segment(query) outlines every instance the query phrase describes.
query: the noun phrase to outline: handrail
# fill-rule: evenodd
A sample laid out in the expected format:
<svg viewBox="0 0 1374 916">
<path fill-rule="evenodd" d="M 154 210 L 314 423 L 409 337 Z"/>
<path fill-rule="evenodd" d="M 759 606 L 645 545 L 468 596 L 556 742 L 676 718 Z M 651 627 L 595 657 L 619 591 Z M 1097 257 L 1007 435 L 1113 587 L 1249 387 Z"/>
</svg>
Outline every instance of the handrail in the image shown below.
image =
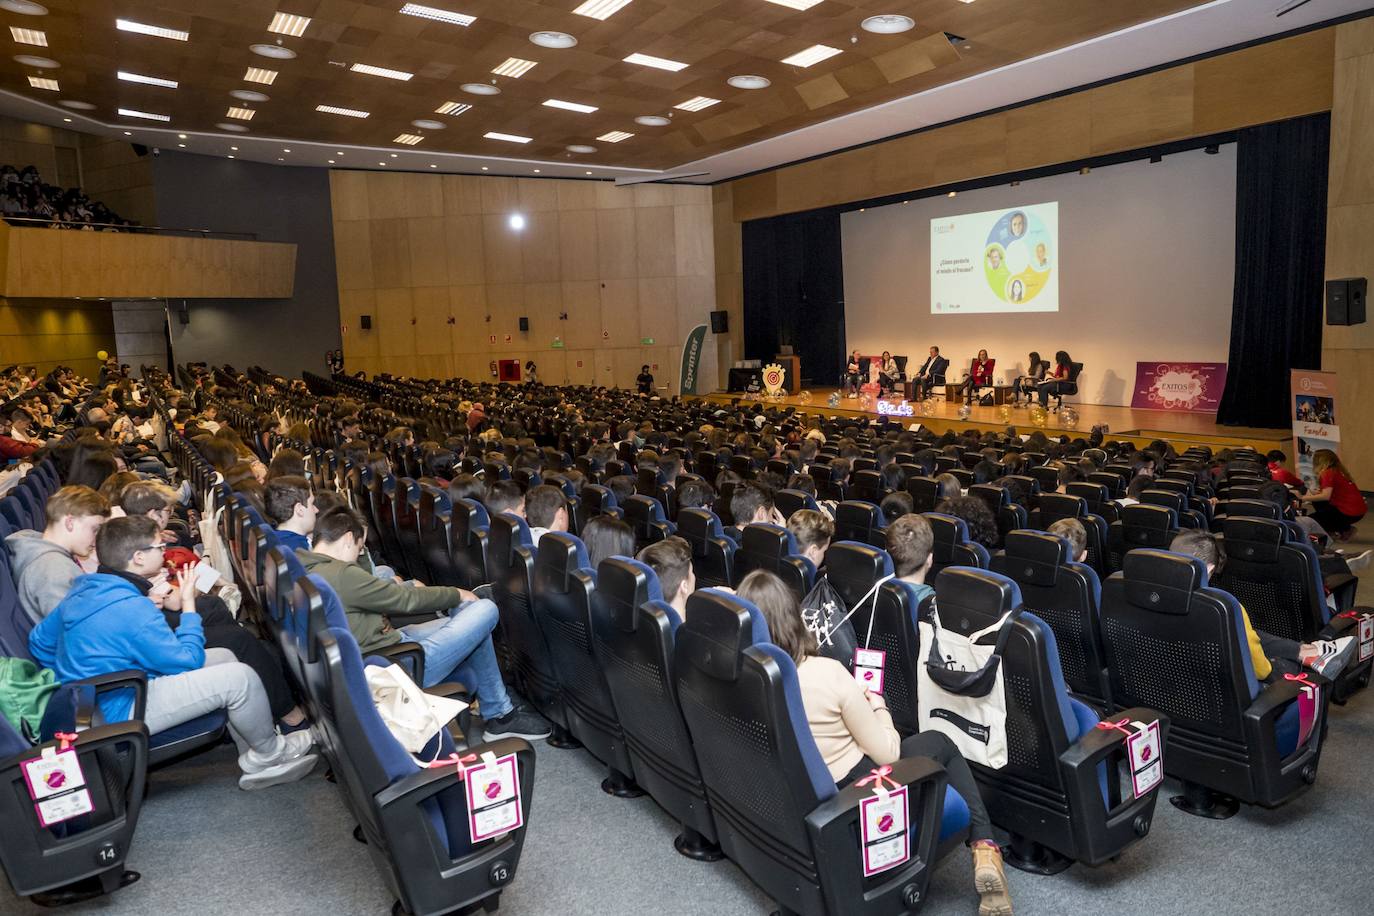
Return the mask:
<svg viewBox="0 0 1374 916">
<path fill-rule="evenodd" d="M 257 240 L 257 234 L 248 232 L 231 232 L 208 229 L 163 227 L 126 224 L 83 222 L 72 222 L 49 218 L 7 216 L 3 219 L 9 224 L 26 223 L 45 225 L 57 225 L 63 228 L 70 228 L 80 230 L 86 227 L 99 228 L 111 228 L 121 232 L 156 234 L 168 234 L 181 233 L 205 238 L 214 237 L 223 237 L 246 240 Z"/>
</svg>

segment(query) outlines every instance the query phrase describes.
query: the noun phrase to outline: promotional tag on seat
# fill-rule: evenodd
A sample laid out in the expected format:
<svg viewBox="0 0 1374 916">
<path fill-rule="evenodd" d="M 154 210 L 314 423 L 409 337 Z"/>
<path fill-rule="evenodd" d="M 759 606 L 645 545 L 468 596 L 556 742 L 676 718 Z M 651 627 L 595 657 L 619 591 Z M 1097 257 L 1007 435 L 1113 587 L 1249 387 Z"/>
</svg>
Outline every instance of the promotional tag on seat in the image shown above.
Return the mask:
<svg viewBox="0 0 1374 916">
<path fill-rule="evenodd" d="M 470 838 L 475 843 L 505 834 L 522 826 L 524 819 L 516 755 L 512 754 L 498 758 L 486 753 L 482 762 L 465 770 L 465 788 L 467 800 Z"/>
<path fill-rule="evenodd" d="M 910 848 L 907 818 L 908 807 L 908 787 L 903 786 L 862 799 L 860 803 L 860 821 L 864 876 L 869 877 L 905 863 L 910 857 Z"/>
<path fill-rule="evenodd" d="M 1299 716 L 1299 733 L 1297 747 L 1305 745 L 1314 728 L 1321 702 L 1321 687 L 1309 680 L 1306 673 L 1297 675 L 1285 674 L 1283 679 L 1299 683 L 1300 687 L 1296 700 Z"/>
<path fill-rule="evenodd" d="M 870 692 L 879 695 L 883 694 L 885 659 L 886 651 L 856 648 L 853 663 L 854 677 L 859 684 Z"/>
<path fill-rule="evenodd" d="M 1366 614 L 1360 618 L 1358 626 L 1358 640 L 1359 646 L 1358 659 L 1361 663 L 1374 656 L 1374 615 Z"/>
<path fill-rule="evenodd" d="M 1159 722 L 1156 720 L 1149 723 L 1131 722 L 1136 730 L 1126 739 L 1126 743 L 1131 766 L 1133 791 L 1136 798 L 1140 798 L 1147 794 L 1162 782 L 1163 777 L 1162 750 Z"/>
<path fill-rule="evenodd" d="M 41 826 L 46 827 L 89 813 L 94 807 L 76 751 L 71 749 L 57 750 L 48 746 L 39 757 L 25 761 L 21 765 L 26 784 Z"/>
</svg>

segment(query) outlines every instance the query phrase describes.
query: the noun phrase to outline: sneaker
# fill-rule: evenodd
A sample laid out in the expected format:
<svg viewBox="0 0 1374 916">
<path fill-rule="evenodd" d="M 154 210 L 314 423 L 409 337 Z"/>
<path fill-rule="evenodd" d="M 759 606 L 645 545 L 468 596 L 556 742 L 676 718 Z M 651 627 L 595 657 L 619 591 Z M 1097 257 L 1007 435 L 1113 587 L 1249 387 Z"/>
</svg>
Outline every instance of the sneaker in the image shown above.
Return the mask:
<svg viewBox="0 0 1374 916">
<path fill-rule="evenodd" d="M 551 734 L 552 728 L 543 717 L 519 707 L 515 707 L 503 717 L 485 721 L 483 725 L 484 740 L 489 741 L 502 738 L 522 738 L 528 740 L 536 740 L 546 738 Z"/>
<path fill-rule="evenodd" d="M 1317 640 L 1303 649 L 1312 651 L 1305 651 L 1300 659 L 1301 663 L 1329 680 L 1335 680 L 1353 656 L 1356 644 L 1355 638 L 1346 636 L 1332 640 Z"/>
<path fill-rule="evenodd" d="M 1012 908 L 1008 892 L 1002 856 L 998 846 L 991 842 L 981 841 L 972 846 L 975 888 L 980 896 L 979 916 L 1012 916 Z"/>
<path fill-rule="evenodd" d="M 280 765 L 302 758 L 312 750 L 314 743 L 313 734 L 308 729 L 296 731 L 283 735 L 278 733 L 273 752 L 267 753 L 260 752 L 251 748 L 240 756 L 238 761 L 241 771 L 246 774 L 255 774 Z"/>
<path fill-rule="evenodd" d="M 1352 574 L 1358 573 L 1368 567 L 1374 560 L 1374 549 L 1368 549 L 1357 555 L 1346 559 L 1346 563 Z"/>
<path fill-rule="evenodd" d="M 318 755 L 311 753 L 282 763 L 264 768 L 253 773 L 246 772 L 240 777 L 239 786 L 241 790 L 251 791 L 300 780 L 311 773 L 319 759 Z"/>
</svg>

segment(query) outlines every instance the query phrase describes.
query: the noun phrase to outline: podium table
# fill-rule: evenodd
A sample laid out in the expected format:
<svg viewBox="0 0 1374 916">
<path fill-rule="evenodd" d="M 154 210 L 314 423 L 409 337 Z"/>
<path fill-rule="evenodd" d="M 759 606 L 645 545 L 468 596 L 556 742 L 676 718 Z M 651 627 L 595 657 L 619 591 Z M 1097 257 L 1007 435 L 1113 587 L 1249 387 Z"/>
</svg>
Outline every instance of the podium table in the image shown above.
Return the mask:
<svg viewBox="0 0 1374 916">
<path fill-rule="evenodd" d="M 794 355 L 778 355 L 773 360 L 784 369 L 784 392 L 789 395 L 797 395 L 801 389 L 800 366 L 799 356 Z"/>
</svg>

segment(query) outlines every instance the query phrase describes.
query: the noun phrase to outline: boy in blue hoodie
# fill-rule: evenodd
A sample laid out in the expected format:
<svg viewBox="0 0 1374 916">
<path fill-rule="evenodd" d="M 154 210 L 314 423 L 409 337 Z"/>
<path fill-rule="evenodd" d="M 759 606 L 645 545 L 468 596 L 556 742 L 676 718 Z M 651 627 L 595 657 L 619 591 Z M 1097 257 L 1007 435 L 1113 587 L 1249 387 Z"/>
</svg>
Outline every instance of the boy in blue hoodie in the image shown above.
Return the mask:
<svg viewBox="0 0 1374 916">
<path fill-rule="evenodd" d="M 223 708 L 228 713 L 230 731 L 239 750 L 240 788 L 249 790 L 301 779 L 313 769 L 318 757 L 310 752 L 314 741 L 307 730 L 283 736 L 276 731 L 266 693 L 257 674 L 225 649 L 205 649 L 201 618 L 195 611 L 195 577 L 187 568 L 180 577 L 181 619 L 173 633 L 158 605 L 169 591 L 164 579 L 146 596 L 125 577 L 101 573 L 78 576 L 66 598 L 30 633 L 30 650 L 38 664 L 54 669 L 60 682 L 130 669 L 144 671 L 149 679 L 144 722 L 152 735 Z M 101 529 L 95 547 L 104 566 L 147 578 L 159 577 L 164 547 L 156 521 L 146 517 L 126 517 L 107 522 Z M 108 723 L 130 719 L 133 698 L 123 691 L 100 699 L 101 714 Z"/>
</svg>

